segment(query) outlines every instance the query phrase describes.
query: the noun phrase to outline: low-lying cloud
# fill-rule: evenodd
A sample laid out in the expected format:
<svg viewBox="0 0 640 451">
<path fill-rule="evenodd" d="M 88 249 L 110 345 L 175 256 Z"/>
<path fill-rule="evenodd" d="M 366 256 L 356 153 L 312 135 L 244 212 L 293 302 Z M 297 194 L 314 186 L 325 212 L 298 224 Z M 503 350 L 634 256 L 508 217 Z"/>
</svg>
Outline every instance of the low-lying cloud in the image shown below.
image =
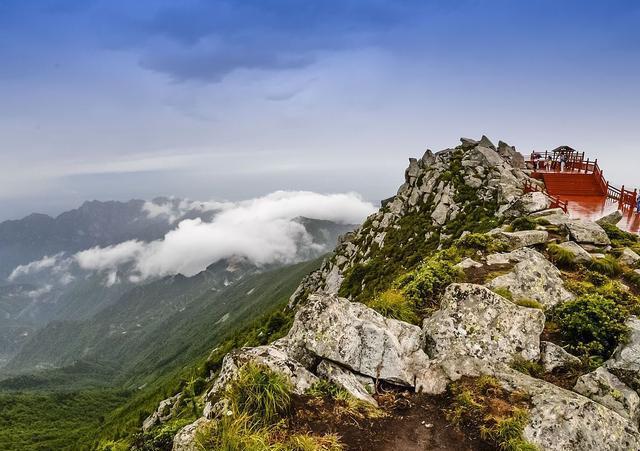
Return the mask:
<svg viewBox="0 0 640 451">
<path fill-rule="evenodd" d="M 188 211 L 215 212 L 212 220 L 208 222 L 199 218 L 182 220 L 160 240 L 149 242 L 132 240 L 106 247 L 94 247 L 67 257 L 60 254 L 18 267 L 12 272 L 12 278 L 62 266 L 68 268 L 71 263 L 84 270 L 106 274 L 105 283 L 110 286 L 118 282 L 121 267 L 126 266 L 129 279 L 134 282 L 156 277 L 180 273 L 186 276 L 193 276 L 217 261 L 234 256 L 244 257 L 259 266 L 274 263 L 292 263 L 300 260 L 311 252 L 323 251 L 320 244 L 315 243 L 302 224 L 295 219 L 302 217 L 331 221 L 342 224 L 358 224 L 375 211 L 375 207 L 355 193 L 337 194 L 321 194 L 303 191 L 293 192 L 278 191 L 263 197 L 239 202 L 172 202 L 160 204 L 147 203 L 143 209 L 149 217 L 164 216 L 171 221 Z"/>
</svg>

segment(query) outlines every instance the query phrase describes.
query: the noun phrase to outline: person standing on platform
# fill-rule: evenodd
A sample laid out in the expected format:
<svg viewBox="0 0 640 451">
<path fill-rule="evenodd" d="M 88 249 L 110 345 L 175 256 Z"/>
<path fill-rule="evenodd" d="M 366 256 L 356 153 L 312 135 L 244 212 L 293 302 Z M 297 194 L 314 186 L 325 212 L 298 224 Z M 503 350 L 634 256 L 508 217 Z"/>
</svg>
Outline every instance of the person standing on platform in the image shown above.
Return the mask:
<svg viewBox="0 0 640 451">
<path fill-rule="evenodd" d="M 636 211 L 639 215 L 640 213 L 640 196 L 638 196 L 636 204 Z"/>
<path fill-rule="evenodd" d="M 560 171 L 563 172 L 564 172 L 566 160 L 566 155 L 564 154 L 563 153 L 560 157 Z"/>
</svg>

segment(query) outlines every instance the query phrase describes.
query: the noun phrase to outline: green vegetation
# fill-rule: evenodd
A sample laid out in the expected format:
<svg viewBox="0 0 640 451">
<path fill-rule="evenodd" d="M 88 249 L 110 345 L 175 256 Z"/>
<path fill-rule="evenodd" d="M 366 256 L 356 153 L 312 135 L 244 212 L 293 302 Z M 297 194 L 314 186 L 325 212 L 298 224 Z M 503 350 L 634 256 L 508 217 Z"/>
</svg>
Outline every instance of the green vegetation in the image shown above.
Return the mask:
<svg viewBox="0 0 640 451">
<path fill-rule="evenodd" d="M 292 400 L 292 387 L 284 377 L 263 366 L 248 363 L 239 372 L 237 378 L 230 383 L 223 396 L 228 400 L 228 412 L 219 421 L 210 422 L 197 432 L 197 440 L 203 450 L 228 451 L 246 450 L 251 451 L 316 451 L 338 451 L 343 449 L 336 435 L 315 436 L 288 430 L 284 420 L 289 413 Z"/>
<path fill-rule="evenodd" d="M 513 295 L 509 289 L 505 287 L 497 287 L 492 289 L 493 292 L 506 299 L 513 302 L 514 300 Z"/>
<path fill-rule="evenodd" d="M 539 449 L 525 440 L 522 435 L 529 420 L 528 409 L 528 396 L 522 392 L 510 392 L 502 388 L 498 380 L 489 376 L 483 376 L 476 379 L 467 378 L 450 385 L 449 390 L 449 396 L 451 400 L 451 406 L 447 412 L 447 416 L 454 424 L 476 431 L 482 439 L 501 450 L 508 451 L 535 451 Z"/>
<path fill-rule="evenodd" d="M 482 233 L 470 233 L 457 240 L 456 245 L 459 249 L 473 249 L 482 251 L 487 253 L 506 252 L 510 249 L 507 244 L 497 240 L 492 236 Z"/>
<path fill-rule="evenodd" d="M 607 255 L 603 258 L 594 259 L 589 266 L 591 270 L 610 277 L 616 277 L 622 273 L 622 269 L 618 261 L 611 255 Z"/>
<path fill-rule="evenodd" d="M 544 373 L 544 369 L 540 363 L 528 360 L 524 358 L 519 354 L 513 358 L 510 367 L 522 373 L 526 374 L 530 376 L 539 378 Z"/>
<path fill-rule="evenodd" d="M 405 297 L 403 293 L 396 289 L 389 289 L 384 292 L 376 296 L 372 301 L 368 303 L 368 306 L 384 316 L 413 324 L 419 324 L 419 318 L 415 311 L 412 303 Z"/>
<path fill-rule="evenodd" d="M 549 258 L 554 264 L 560 268 L 570 269 L 574 269 L 576 267 L 575 256 L 572 252 L 556 244 L 550 244 L 547 248 Z"/>
<path fill-rule="evenodd" d="M 539 309 L 540 310 L 545 310 L 545 309 L 544 305 L 537 301 L 532 299 L 520 299 L 515 301 L 516 304 L 523 307 Z"/>
<path fill-rule="evenodd" d="M 557 323 L 562 338 L 568 343 L 570 351 L 589 359 L 594 365 L 598 365 L 608 358 L 618 344 L 625 339 L 628 329 L 625 324 L 630 312 L 623 305 L 619 305 L 613 300 L 598 294 L 586 294 L 562 304 L 555 308 L 552 319 Z"/>
<path fill-rule="evenodd" d="M 535 230 L 538 225 L 536 219 L 527 216 L 523 216 L 517 218 L 513 220 L 510 226 L 511 230 L 515 232 L 516 231 Z"/>
<path fill-rule="evenodd" d="M 640 238 L 635 234 L 624 231 L 620 229 L 616 226 L 611 224 L 602 224 L 602 228 L 604 229 L 608 236 L 611 241 L 613 247 L 617 248 L 626 247 L 637 248 Z"/>
</svg>

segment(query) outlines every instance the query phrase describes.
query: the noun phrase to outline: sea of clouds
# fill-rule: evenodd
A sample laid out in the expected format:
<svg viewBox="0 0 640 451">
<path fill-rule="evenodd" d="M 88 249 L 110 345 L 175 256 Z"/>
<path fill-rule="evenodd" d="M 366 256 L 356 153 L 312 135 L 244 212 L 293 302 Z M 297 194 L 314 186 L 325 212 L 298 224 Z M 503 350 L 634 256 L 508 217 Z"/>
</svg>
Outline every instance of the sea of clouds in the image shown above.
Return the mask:
<svg viewBox="0 0 640 451">
<path fill-rule="evenodd" d="M 358 224 L 377 209 L 355 193 L 325 194 L 303 191 L 278 191 L 262 197 L 238 202 L 215 202 L 171 201 L 161 204 L 150 202 L 145 203 L 143 210 L 148 217 L 162 217 L 176 226 L 160 240 L 149 242 L 132 240 L 106 247 L 93 247 L 69 256 L 61 253 L 16 267 L 8 279 L 12 281 L 45 271 L 57 276 L 59 283 L 66 284 L 72 281 L 71 268 L 78 268 L 85 271 L 104 273 L 106 286 L 118 283 L 122 268 L 126 265 L 128 281 L 138 282 L 157 277 L 176 274 L 192 276 L 204 270 L 213 263 L 229 257 L 243 257 L 258 266 L 274 263 L 290 264 L 300 260 L 311 250 L 323 251 L 296 219 L 302 217 L 331 221 L 342 224 Z M 177 220 L 188 212 L 216 212 L 212 220 L 206 221 L 200 218 Z"/>
</svg>

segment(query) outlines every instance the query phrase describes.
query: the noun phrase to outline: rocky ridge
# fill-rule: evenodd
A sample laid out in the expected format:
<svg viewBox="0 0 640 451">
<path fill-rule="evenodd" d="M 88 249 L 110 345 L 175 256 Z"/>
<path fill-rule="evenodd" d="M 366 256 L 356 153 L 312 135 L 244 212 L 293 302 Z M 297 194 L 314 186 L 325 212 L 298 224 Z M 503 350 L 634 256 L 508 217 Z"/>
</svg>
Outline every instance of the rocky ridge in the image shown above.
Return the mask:
<svg viewBox="0 0 640 451">
<path fill-rule="evenodd" d="M 320 379 L 330 380 L 360 400 L 378 406 L 374 393 L 379 382 L 430 395 L 443 395 L 455 381 L 483 376 L 495 377 L 505 389 L 527 393 L 529 407 L 527 421 L 521 435 L 531 445 L 544 450 L 619 450 L 640 449 L 638 390 L 640 386 L 640 320 L 630 319 L 631 340 L 619 348 L 605 365 L 579 378 L 573 390 L 515 370 L 512 362 L 539 363 L 547 374 L 577 365 L 581 361 L 556 344 L 540 340 L 547 320 L 545 312 L 576 297 L 567 289 L 560 270 L 533 246 L 546 246 L 549 241 L 561 242 L 566 250 L 588 262 L 596 246 L 607 246 L 611 243 L 604 229 L 596 223 L 573 219 L 558 210 L 549 210 L 549 202 L 539 193 L 523 194 L 524 181 L 529 180 L 522 157 L 511 147 L 501 141 L 497 148 L 485 137 L 478 141 L 463 138 L 461 146 L 435 153 L 428 150 L 421 159 L 411 159 L 397 195 L 383 202 L 383 207 L 355 231 L 344 236 L 331 257 L 318 270 L 305 278 L 292 296 L 288 307 L 297 311 L 288 336 L 262 347 L 240 349 L 227 355 L 218 374 L 212 375 L 211 388 L 206 392 L 203 417 L 180 430 L 174 441 L 174 450 L 197 450 L 196 430 L 204 424 L 214 423 L 226 414 L 225 388 L 248 362 L 261 364 L 290 380 L 294 393 L 303 394 Z M 483 237 L 503 252 L 479 252 L 463 261 L 464 271 L 494 274 L 489 280 L 449 285 L 421 326 L 386 317 L 356 300 L 376 281 L 366 277 L 379 266 L 394 263 L 385 248 L 407 255 L 407 248 L 430 254 L 445 249 L 470 236 Z M 503 224 L 508 220 L 525 216 L 545 218 L 543 230 L 513 231 Z M 408 218 L 420 218 L 419 226 L 407 234 Z M 403 260 L 404 270 L 419 263 Z M 162 412 L 156 412 L 154 419 L 162 418 Z M 633 258 L 627 251 L 622 258 Z M 167 402 L 160 407 L 167 412 Z"/>
</svg>

